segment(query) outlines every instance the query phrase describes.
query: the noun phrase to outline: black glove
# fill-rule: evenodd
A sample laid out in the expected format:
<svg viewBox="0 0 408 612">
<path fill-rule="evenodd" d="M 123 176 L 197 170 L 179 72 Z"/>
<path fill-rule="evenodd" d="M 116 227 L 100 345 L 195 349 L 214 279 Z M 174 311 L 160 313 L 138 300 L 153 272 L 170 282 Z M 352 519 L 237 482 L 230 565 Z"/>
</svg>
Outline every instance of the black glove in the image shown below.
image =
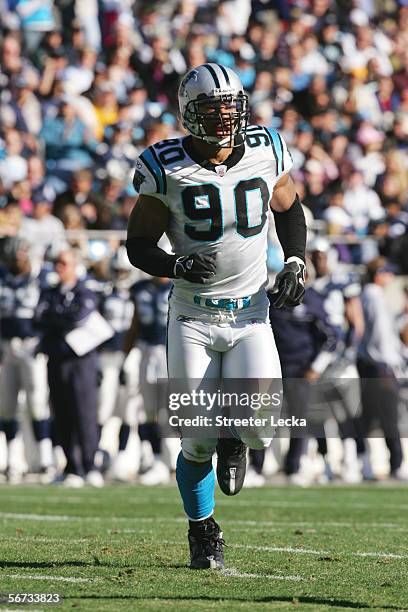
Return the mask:
<svg viewBox="0 0 408 612">
<path fill-rule="evenodd" d="M 216 254 L 203 254 L 193 253 L 189 255 L 178 257 L 174 266 L 174 273 L 176 278 L 183 278 L 190 282 L 204 284 L 210 281 L 215 276 L 216 268 Z"/>
<path fill-rule="evenodd" d="M 276 309 L 285 306 L 289 306 L 293 307 L 298 305 L 302 302 L 305 291 L 305 280 L 306 266 L 298 257 L 294 260 L 284 263 L 284 268 L 279 272 L 276 278 L 275 283 L 270 293 L 274 296 L 273 305 Z"/>
</svg>

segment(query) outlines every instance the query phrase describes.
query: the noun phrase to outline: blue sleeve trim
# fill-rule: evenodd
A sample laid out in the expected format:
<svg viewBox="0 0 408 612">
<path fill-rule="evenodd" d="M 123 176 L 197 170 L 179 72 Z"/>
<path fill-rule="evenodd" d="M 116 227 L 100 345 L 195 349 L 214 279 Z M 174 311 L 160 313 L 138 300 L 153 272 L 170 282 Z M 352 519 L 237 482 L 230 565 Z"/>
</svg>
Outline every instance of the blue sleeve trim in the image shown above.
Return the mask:
<svg viewBox="0 0 408 612">
<path fill-rule="evenodd" d="M 150 146 L 149 149 L 151 152 L 154 158 L 161 173 L 161 175 L 163 183 L 163 195 L 167 194 L 167 183 L 166 174 L 162 164 L 161 163 L 159 159 L 153 146 Z"/>
<path fill-rule="evenodd" d="M 283 144 L 280 136 L 275 130 L 268 128 L 266 129 L 272 140 L 272 145 L 275 157 L 277 161 L 277 175 L 281 174 L 284 170 L 283 153 Z"/>
<path fill-rule="evenodd" d="M 163 178 L 161 172 L 160 167 L 149 149 L 146 149 L 140 156 L 140 158 L 143 162 L 155 180 L 157 193 L 164 194 L 164 185 Z"/>
</svg>

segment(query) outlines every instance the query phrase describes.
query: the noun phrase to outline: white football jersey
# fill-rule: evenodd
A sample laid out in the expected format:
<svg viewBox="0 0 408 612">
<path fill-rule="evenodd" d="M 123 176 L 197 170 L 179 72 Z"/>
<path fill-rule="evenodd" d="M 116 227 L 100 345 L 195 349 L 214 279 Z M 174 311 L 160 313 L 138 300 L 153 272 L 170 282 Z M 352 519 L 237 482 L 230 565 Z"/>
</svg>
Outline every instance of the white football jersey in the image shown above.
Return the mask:
<svg viewBox="0 0 408 612">
<path fill-rule="evenodd" d="M 137 160 L 133 184 L 140 194 L 150 195 L 161 200 L 170 209 L 170 221 L 167 234 L 175 254 L 186 255 L 193 253 L 216 253 L 216 275 L 210 284 L 194 284 L 182 279 L 174 279 L 175 292 L 181 295 L 187 292 L 215 299 L 247 297 L 257 292 L 267 283 L 267 271 L 266 266 L 269 205 L 276 182 L 292 168 L 292 160 L 284 140 L 275 130 L 255 125 L 248 127 L 245 140 L 241 145 L 235 148 L 224 164 L 216 165 L 198 158 L 193 146 L 191 136 L 165 140 L 145 149 Z"/>
</svg>

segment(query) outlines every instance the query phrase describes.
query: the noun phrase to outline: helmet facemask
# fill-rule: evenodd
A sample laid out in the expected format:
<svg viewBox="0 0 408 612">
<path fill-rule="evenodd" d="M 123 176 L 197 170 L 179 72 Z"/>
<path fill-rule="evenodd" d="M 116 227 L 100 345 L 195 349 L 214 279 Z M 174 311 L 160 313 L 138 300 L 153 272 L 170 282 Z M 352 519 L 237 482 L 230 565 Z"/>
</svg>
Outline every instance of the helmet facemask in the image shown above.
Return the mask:
<svg viewBox="0 0 408 612">
<path fill-rule="evenodd" d="M 187 103 L 183 116 L 183 124 L 193 136 L 206 142 L 222 148 L 229 148 L 239 146 L 240 140 L 236 136 L 245 134 L 249 117 L 249 103 L 248 96 L 242 92 L 238 93 L 227 92 L 211 96 L 203 94 Z"/>
</svg>

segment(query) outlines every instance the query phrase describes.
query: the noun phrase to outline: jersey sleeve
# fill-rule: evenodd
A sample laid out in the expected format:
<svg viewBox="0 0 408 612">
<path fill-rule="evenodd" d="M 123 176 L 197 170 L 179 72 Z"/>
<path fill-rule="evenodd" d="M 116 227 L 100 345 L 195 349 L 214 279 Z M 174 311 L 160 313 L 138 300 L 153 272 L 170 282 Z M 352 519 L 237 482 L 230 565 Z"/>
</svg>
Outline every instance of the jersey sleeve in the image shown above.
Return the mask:
<svg viewBox="0 0 408 612">
<path fill-rule="evenodd" d="M 276 166 L 276 181 L 278 181 L 281 177 L 290 172 L 293 166 L 293 160 L 285 141 L 281 134 L 275 130 L 270 128 L 266 128 L 268 134 L 271 142 L 274 162 Z"/>
<path fill-rule="evenodd" d="M 338 273 L 333 275 L 333 279 L 334 283 L 338 285 L 339 290 L 343 293 L 345 300 L 357 297 L 361 295 L 361 284 L 357 276 L 358 275 L 348 273 L 344 274 Z"/>
<path fill-rule="evenodd" d="M 167 184 L 166 173 L 153 147 L 149 147 L 142 152 L 137 160 L 133 180 L 133 185 L 136 191 L 140 195 L 150 195 L 159 199 L 168 206 L 167 195 Z"/>
</svg>

